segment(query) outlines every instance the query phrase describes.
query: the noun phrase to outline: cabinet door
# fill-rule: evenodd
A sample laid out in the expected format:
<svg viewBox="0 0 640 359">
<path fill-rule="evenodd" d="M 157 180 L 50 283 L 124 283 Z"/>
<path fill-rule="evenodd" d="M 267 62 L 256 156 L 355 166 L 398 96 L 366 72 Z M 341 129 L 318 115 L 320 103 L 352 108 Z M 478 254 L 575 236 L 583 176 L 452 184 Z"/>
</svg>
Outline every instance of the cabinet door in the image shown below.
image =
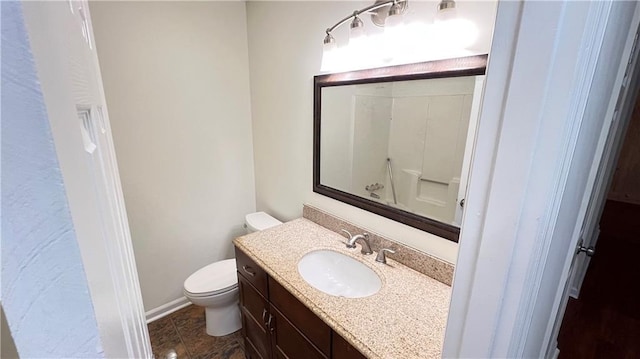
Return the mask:
<svg viewBox="0 0 640 359">
<path fill-rule="evenodd" d="M 242 275 L 238 275 L 238 283 L 240 295 L 240 299 L 242 319 L 242 333 L 245 339 L 245 346 L 247 349 L 247 356 L 250 358 L 265 359 L 270 358 L 270 334 L 267 329 L 267 321 L 269 316 L 269 312 L 268 302 L 259 293 Z"/>
<path fill-rule="evenodd" d="M 257 350 L 249 340 L 245 338 L 245 358 L 248 359 L 268 359 L 259 354 Z"/>
<path fill-rule="evenodd" d="M 332 346 L 332 359 L 366 359 L 366 357 L 362 354 L 337 333 L 333 331 Z"/>
<path fill-rule="evenodd" d="M 297 299 L 286 289 L 271 277 L 269 277 L 269 300 L 272 305 L 276 307 L 279 312 L 286 317 L 289 322 L 326 356 L 330 356 L 331 340 L 331 328 L 326 324 L 307 307 Z"/>
<path fill-rule="evenodd" d="M 281 313 L 271 304 L 270 311 L 273 316 L 273 320 L 269 329 L 271 336 L 271 341 L 272 349 L 275 358 L 286 358 L 295 359 L 299 358 L 312 359 L 326 359 L 327 357 L 314 345 Z"/>
</svg>

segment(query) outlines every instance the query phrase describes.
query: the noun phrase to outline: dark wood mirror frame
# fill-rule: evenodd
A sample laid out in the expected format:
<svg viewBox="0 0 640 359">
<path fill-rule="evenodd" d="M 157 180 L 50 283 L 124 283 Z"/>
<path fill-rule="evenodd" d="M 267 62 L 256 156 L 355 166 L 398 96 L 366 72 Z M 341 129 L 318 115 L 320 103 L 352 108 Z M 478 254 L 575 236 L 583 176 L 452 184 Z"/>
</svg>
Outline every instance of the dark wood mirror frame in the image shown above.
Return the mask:
<svg viewBox="0 0 640 359">
<path fill-rule="evenodd" d="M 326 186 L 320 183 L 321 98 L 322 88 L 325 87 L 387 82 L 483 75 L 485 74 L 488 54 L 474 56 L 379 68 L 334 74 L 318 75 L 314 77 L 314 122 L 313 159 L 313 191 L 326 196 L 413 227 L 456 242 L 459 238 L 460 228 L 409 212 Z"/>
</svg>

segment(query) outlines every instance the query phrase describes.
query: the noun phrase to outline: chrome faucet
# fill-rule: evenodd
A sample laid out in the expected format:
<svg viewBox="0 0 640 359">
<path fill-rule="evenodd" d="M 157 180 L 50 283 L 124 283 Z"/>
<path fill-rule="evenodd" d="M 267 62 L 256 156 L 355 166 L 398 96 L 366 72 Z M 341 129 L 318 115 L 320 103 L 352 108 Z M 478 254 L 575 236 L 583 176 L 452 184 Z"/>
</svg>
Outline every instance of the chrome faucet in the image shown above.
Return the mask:
<svg viewBox="0 0 640 359">
<path fill-rule="evenodd" d="M 342 229 L 348 236 L 348 240 L 346 244 L 346 248 L 356 248 L 356 244 L 358 240 L 361 240 L 361 244 L 362 248 L 361 253 L 366 255 L 368 254 L 372 254 L 373 252 L 370 245 L 369 238 L 369 234 L 365 233 L 352 236 L 351 233 L 346 230 Z"/>
</svg>

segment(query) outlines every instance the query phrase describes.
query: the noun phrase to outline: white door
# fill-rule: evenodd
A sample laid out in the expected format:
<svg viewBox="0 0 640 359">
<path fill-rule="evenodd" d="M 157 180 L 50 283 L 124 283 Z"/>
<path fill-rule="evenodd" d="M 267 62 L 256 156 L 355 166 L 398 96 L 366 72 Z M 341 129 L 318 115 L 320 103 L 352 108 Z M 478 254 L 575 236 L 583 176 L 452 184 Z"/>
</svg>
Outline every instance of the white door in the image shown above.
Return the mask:
<svg viewBox="0 0 640 359">
<path fill-rule="evenodd" d="M 151 352 L 123 198 L 95 47 L 87 1 L 57 1 L 53 2 L 23 2 L 24 15 L 48 114 L 74 225 L 88 282 L 105 356 L 116 358 L 151 358 Z"/>
<path fill-rule="evenodd" d="M 590 199 L 587 214 L 581 235 L 581 242 L 584 249 L 595 249 L 596 243 L 600 233 L 599 222 L 602 215 L 615 170 L 616 165 L 624 139 L 624 135 L 629 124 L 640 85 L 640 78 L 638 66 L 638 31 L 635 35 L 629 60 L 625 68 L 617 104 L 612 117 L 596 179 L 593 192 Z M 575 259 L 572 281 L 569 295 L 577 299 L 590 262 L 590 253 L 584 251 L 580 252 L 588 255 L 578 255 Z"/>
<path fill-rule="evenodd" d="M 613 176 L 616 164 L 624 138 L 624 134 L 629 122 L 640 87 L 640 72 L 638 68 L 638 31 L 631 33 L 627 43 L 628 62 L 620 68 L 618 76 L 621 77 L 616 105 L 601 134 L 599 146 L 602 151 L 602 157 L 596 157 L 593 170 L 597 170 L 593 191 L 588 198 L 589 202 L 580 234 L 579 242 L 569 270 L 569 276 L 561 296 L 559 311 L 554 324 L 552 337 L 553 343 L 548 347 L 547 358 L 558 356 L 557 339 L 563 319 L 569 297 L 578 298 L 580 290 L 590 263 L 590 258 L 595 252 L 596 243 L 600 233 L 599 222 L 602 215 Z M 640 21 L 639 15 L 637 11 L 632 23 L 632 28 L 637 28 Z"/>
</svg>

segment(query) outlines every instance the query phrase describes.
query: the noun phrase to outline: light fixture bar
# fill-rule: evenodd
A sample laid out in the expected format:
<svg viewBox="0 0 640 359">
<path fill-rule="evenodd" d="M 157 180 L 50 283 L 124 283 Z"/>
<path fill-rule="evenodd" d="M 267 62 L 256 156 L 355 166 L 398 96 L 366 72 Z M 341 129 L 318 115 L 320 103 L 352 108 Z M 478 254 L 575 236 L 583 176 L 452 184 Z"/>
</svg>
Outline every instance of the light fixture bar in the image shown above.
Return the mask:
<svg viewBox="0 0 640 359">
<path fill-rule="evenodd" d="M 403 2 L 407 2 L 409 0 L 389 0 L 387 1 L 373 4 L 362 9 L 354 11 L 352 14 L 344 18 L 331 27 L 327 28 L 326 34 L 330 34 L 334 30 L 342 25 L 348 21 L 364 13 L 371 12 L 379 9 L 383 7 Z"/>
<path fill-rule="evenodd" d="M 456 4 L 454 0 L 442 0 L 438 5 L 438 11 L 442 11 L 448 9 L 454 9 L 456 8 Z"/>
</svg>

